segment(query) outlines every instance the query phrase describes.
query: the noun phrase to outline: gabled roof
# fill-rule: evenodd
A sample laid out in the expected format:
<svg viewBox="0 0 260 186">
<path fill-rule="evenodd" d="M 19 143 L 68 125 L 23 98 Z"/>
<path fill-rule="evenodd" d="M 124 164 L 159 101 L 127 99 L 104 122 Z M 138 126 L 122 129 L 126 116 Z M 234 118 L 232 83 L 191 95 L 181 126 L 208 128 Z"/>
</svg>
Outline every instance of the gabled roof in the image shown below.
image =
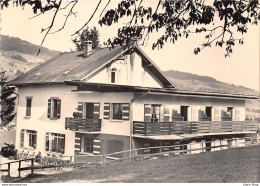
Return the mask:
<svg viewBox="0 0 260 186">
<path fill-rule="evenodd" d="M 120 46 L 113 49 L 105 48 L 101 48 L 93 50 L 92 54 L 85 58 L 82 51 L 63 53 L 57 55 L 43 63 L 39 65 L 22 75 L 13 80 L 8 83 L 10 85 L 19 85 L 42 84 L 49 84 L 64 83 L 65 81 L 80 80 L 84 80 L 104 68 L 115 59 L 119 57 L 129 50 L 134 47 L 128 48 L 124 46 Z M 154 74 L 164 85 L 166 87 L 174 87 L 171 82 L 160 70 L 144 53 L 139 47 L 135 47 L 135 51 L 139 54 L 144 58 L 146 64 L 152 64 L 147 66 Z"/>
</svg>

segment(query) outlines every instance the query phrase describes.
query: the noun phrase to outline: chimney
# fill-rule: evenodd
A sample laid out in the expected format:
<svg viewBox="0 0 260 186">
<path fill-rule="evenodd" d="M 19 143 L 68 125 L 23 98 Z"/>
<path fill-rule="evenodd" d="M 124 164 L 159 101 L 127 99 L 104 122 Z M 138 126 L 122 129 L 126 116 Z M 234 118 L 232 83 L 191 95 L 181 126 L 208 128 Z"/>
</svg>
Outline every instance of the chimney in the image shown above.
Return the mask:
<svg viewBox="0 0 260 186">
<path fill-rule="evenodd" d="M 88 40 L 86 41 L 84 41 L 84 57 L 85 57 L 89 56 L 92 52 L 92 41 Z"/>
</svg>

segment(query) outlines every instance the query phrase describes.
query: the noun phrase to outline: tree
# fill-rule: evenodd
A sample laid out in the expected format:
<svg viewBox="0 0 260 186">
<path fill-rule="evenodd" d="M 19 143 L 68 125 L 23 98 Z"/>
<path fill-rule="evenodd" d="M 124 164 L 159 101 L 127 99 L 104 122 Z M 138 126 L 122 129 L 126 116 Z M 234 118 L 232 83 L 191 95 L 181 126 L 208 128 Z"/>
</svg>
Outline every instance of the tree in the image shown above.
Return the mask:
<svg viewBox="0 0 260 186">
<path fill-rule="evenodd" d="M 16 98 L 15 87 L 11 87 L 6 85 L 7 78 L 5 76 L 5 72 L 1 71 L 3 72 L 0 72 L 1 84 L 1 128 L 11 122 L 14 118 L 16 114 L 15 112 L 14 114 L 15 108 L 15 102 Z"/>
<path fill-rule="evenodd" d="M 244 41 L 240 34 L 246 33 L 249 24 L 257 25 L 260 18 L 260 8 L 258 0 L 170 0 L 158 0 L 156 7 L 148 6 L 143 6 L 143 0 L 123 0 L 119 2 L 117 8 L 106 10 L 112 0 L 108 0 L 107 4 L 103 8 L 100 17 L 99 24 L 109 26 L 117 23 L 124 18 L 127 20 L 122 27 L 118 29 L 118 35 L 114 38 L 109 38 L 106 44 L 112 48 L 117 45 L 126 45 L 131 44 L 137 40 L 142 41 L 138 43 L 144 44 L 148 40 L 151 33 L 163 30 L 164 32 L 153 45 L 153 48 L 162 48 L 166 42 L 175 43 L 181 37 L 187 38 L 192 34 L 205 34 L 205 39 L 201 46 L 194 49 L 194 53 L 197 54 L 204 48 L 213 46 L 220 47 L 224 47 L 226 52 L 225 56 L 229 56 L 233 51 L 233 46 L 238 43 L 243 45 Z M 66 1 L 58 0 L 47 1 L 33 0 L 27 0 L 25 1 L 19 0 L 15 2 L 17 6 L 23 6 L 27 5 L 31 6 L 33 11 L 37 16 L 41 15 L 50 10 L 54 10 L 54 14 L 50 24 L 51 25 L 41 30 L 45 33 L 41 44 L 43 43 L 48 34 L 56 33 L 65 28 L 68 18 L 72 15 L 76 16 L 76 12 L 74 12 L 74 8 L 78 4 L 79 0 Z M 56 19 L 57 13 L 66 9 L 70 9 L 65 18 L 63 26 L 58 30 L 51 32 Z M 80 33 L 88 24 L 96 14 L 97 10 L 100 9 L 101 0 L 99 1 L 91 16 L 72 36 Z M 8 7 L 10 0 L 0 0 L 1 7 Z"/>
<path fill-rule="evenodd" d="M 77 36 L 76 38 L 72 40 L 76 47 L 76 50 L 79 51 L 83 51 L 84 49 L 84 44 L 85 46 L 84 41 L 90 40 L 91 42 L 92 40 L 92 45 L 93 49 L 94 49 L 98 48 L 99 42 L 99 33 L 97 29 L 95 28 L 97 27 L 93 27 L 93 29 L 89 29 L 89 27 L 86 27 L 88 28 L 82 30 L 82 32 L 78 34 L 78 38 Z"/>
</svg>

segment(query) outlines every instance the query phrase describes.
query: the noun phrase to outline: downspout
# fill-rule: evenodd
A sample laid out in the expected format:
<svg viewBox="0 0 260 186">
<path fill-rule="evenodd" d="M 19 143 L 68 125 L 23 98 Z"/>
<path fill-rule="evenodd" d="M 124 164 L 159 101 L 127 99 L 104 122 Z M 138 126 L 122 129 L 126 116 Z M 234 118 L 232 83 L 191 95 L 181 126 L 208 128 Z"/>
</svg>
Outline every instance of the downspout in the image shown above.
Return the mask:
<svg viewBox="0 0 260 186">
<path fill-rule="evenodd" d="M 137 100 L 135 99 L 143 97 L 149 94 L 150 92 L 150 90 L 147 91 L 149 92 L 145 92 L 147 93 L 141 95 L 138 97 L 132 99 L 131 102 L 132 106 L 130 107 L 131 111 L 130 109 L 131 117 L 129 118 L 132 118 L 132 121 L 130 121 L 130 157 L 132 157 L 132 147 L 133 133 L 133 104 L 134 100 Z"/>
</svg>

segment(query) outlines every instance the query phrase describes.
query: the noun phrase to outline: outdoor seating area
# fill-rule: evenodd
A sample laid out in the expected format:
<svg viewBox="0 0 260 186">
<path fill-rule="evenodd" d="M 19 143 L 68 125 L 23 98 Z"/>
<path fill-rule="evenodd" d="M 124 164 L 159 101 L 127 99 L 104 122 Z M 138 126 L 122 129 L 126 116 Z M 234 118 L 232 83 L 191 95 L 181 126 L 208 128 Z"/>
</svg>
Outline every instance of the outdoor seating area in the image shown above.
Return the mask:
<svg viewBox="0 0 260 186">
<path fill-rule="evenodd" d="M 37 153 L 33 151 L 34 152 L 22 150 L 20 151 L 18 151 L 16 155 L 8 157 L 9 160 L 24 160 L 35 159 L 35 163 L 36 162 L 43 165 L 55 165 L 64 164 L 68 164 L 72 162 L 70 157 L 64 157 L 63 155 L 53 154 L 48 154 L 44 156 L 41 155 L 41 152 L 39 152 Z"/>
</svg>

